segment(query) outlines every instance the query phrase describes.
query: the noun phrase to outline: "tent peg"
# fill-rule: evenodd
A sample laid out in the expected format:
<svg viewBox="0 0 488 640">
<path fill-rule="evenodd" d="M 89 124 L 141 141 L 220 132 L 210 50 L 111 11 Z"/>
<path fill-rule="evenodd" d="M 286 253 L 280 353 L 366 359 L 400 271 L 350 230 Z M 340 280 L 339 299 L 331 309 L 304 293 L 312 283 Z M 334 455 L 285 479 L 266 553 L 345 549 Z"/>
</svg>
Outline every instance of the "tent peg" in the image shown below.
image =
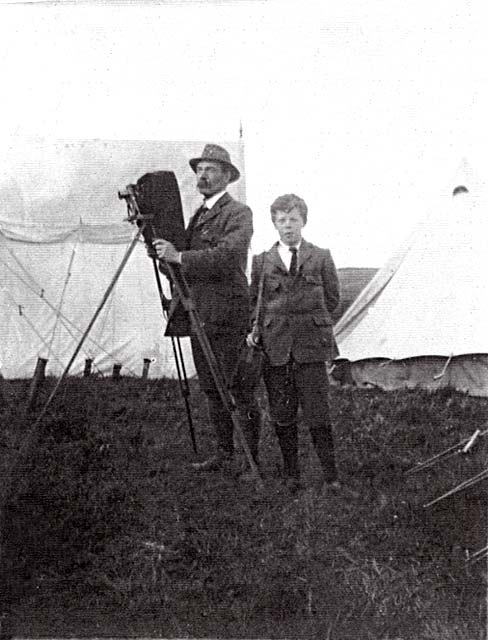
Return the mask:
<svg viewBox="0 0 488 640">
<path fill-rule="evenodd" d="M 93 359 L 87 358 L 86 360 L 85 358 L 85 363 L 84 368 L 83 377 L 90 377 L 91 373 L 91 368 L 93 363 Z"/>
<path fill-rule="evenodd" d="M 1 373 L 0 374 L 0 408 L 1 408 L 5 407 L 7 403 L 4 391 L 4 379 Z"/>
<path fill-rule="evenodd" d="M 149 368 L 151 363 L 151 359 L 147 358 L 145 358 L 144 357 L 143 362 L 142 379 L 146 380 L 148 378 Z"/>
<path fill-rule="evenodd" d="M 45 370 L 48 360 L 44 358 L 39 357 L 37 361 L 36 366 L 33 377 L 31 383 L 29 391 L 28 399 L 26 407 L 26 414 L 31 413 L 35 408 L 37 401 L 39 389 L 40 389 L 45 378 Z"/>
</svg>

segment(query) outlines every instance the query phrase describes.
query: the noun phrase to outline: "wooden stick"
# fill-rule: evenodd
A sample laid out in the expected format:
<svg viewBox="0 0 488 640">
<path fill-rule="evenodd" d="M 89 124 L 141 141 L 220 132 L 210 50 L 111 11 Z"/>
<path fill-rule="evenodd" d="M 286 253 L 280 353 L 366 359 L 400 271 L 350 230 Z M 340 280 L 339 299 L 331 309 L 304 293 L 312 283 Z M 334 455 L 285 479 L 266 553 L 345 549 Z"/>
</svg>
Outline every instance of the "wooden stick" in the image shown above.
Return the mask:
<svg viewBox="0 0 488 640">
<path fill-rule="evenodd" d="M 479 429 L 477 429 L 473 434 L 467 443 L 462 449 L 462 453 L 466 453 L 471 449 L 473 445 L 480 433 L 481 433 Z"/>
<path fill-rule="evenodd" d="M 487 552 L 488 552 L 488 545 L 487 545 L 470 556 L 469 561 L 476 560 L 474 559 L 483 554 Z"/>
<path fill-rule="evenodd" d="M 147 380 L 149 371 L 150 363 L 151 365 L 151 361 L 149 358 L 145 358 L 144 357 L 143 362 L 142 379 Z"/>
<path fill-rule="evenodd" d="M 436 503 L 445 498 L 456 493 L 473 485 L 479 482 L 488 477 L 488 468 L 478 474 L 461 483 L 449 491 L 428 503 L 424 505 L 424 508 L 431 506 Z"/>
<path fill-rule="evenodd" d="M 482 560 L 486 558 L 488 554 L 488 545 L 480 549 L 473 554 L 467 558 L 466 563 L 469 563 L 473 564 Z"/>
<path fill-rule="evenodd" d="M 466 446 L 472 438 L 474 445 L 474 440 L 473 438 L 475 434 L 473 435 L 464 439 L 458 443 L 439 453 L 405 472 L 406 475 L 417 472 L 434 464 L 439 461 L 439 459 L 453 451 L 459 448 L 459 451 L 455 451 L 455 453 L 459 453 L 462 451 L 461 447 Z M 488 435 L 488 429 L 483 431 L 475 430 L 479 433 L 476 437 Z"/>
<path fill-rule="evenodd" d="M 4 390 L 4 379 L 0 372 L 0 408 L 4 407 L 7 404 L 5 395 Z"/>
<path fill-rule="evenodd" d="M 86 377 L 90 377 L 91 373 L 91 368 L 94 360 L 86 358 L 88 359 L 85 359 L 85 363 L 83 376 Z"/>
<path fill-rule="evenodd" d="M 44 358 L 38 357 L 35 370 L 34 375 L 32 379 L 25 411 L 27 415 L 32 412 L 35 408 L 37 401 L 39 389 L 40 389 L 45 378 L 45 370 L 48 360 Z"/>
<path fill-rule="evenodd" d="M 35 446 L 39 437 L 39 427 L 58 390 L 68 373 L 81 348 L 117 282 L 130 256 L 139 240 L 143 227 L 139 228 L 127 250 L 102 299 L 69 361 L 46 402 L 33 424 L 29 427 L 21 444 L 4 476 L 5 480 L 0 486 L 0 510 L 2 509 L 8 498 L 13 499 L 20 491 L 24 480 L 22 469 L 30 453 Z"/>
</svg>

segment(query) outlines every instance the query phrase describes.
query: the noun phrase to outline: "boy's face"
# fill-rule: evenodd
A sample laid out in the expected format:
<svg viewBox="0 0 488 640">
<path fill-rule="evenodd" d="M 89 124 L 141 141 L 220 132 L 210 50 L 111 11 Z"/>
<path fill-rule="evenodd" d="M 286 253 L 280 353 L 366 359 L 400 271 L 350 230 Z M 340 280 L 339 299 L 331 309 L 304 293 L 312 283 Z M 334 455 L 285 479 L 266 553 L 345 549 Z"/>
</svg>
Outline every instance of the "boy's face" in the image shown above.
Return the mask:
<svg viewBox="0 0 488 640">
<path fill-rule="evenodd" d="M 276 211 L 274 218 L 274 225 L 278 232 L 281 240 L 283 243 L 289 246 L 297 245 L 301 239 L 301 231 L 304 225 L 304 222 L 298 209 L 295 207 L 288 212 L 280 211 Z"/>
</svg>

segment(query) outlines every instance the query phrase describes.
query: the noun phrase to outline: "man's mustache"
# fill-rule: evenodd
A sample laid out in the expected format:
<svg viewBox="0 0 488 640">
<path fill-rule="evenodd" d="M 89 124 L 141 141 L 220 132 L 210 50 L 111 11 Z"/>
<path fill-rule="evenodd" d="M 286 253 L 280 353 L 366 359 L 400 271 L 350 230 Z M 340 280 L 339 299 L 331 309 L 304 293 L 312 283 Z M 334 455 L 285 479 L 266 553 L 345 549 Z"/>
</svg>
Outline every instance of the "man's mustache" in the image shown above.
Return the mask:
<svg viewBox="0 0 488 640">
<path fill-rule="evenodd" d="M 204 178 L 200 178 L 197 183 L 197 186 L 200 187 L 207 187 L 208 185 L 208 180 L 207 180 Z"/>
</svg>

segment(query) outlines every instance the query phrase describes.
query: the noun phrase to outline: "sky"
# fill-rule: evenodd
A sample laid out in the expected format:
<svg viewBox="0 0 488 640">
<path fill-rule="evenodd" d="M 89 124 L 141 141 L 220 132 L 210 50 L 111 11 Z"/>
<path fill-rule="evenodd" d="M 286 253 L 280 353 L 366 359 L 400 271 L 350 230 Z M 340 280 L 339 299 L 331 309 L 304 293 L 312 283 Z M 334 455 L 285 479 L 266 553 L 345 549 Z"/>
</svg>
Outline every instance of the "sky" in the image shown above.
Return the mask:
<svg viewBox="0 0 488 640">
<path fill-rule="evenodd" d="M 488 171 L 488 5 L 484 2 L 370 0 L 366 2 L 301 0 L 200 2 L 188 0 L 179 2 L 126 2 L 0 3 L 1 141 L 27 135 L 66 139 L 79 138 L 218 141 L 238 139 L 241 122 L 245 147 L 247 203 L 253 208 L 255 227 L 253 247 L 257 252 L 268 247 L 276 237 L 269 215 L 270 202 L 283 193 L 295 193 L 306 199 L 310 218 L 303 235 L 315 244 L 330 248 L 338 267 L 380 267 L 416 224 L 455 185 L 457 170 L 464 158 L 484 180 Z"/>
</svg>

